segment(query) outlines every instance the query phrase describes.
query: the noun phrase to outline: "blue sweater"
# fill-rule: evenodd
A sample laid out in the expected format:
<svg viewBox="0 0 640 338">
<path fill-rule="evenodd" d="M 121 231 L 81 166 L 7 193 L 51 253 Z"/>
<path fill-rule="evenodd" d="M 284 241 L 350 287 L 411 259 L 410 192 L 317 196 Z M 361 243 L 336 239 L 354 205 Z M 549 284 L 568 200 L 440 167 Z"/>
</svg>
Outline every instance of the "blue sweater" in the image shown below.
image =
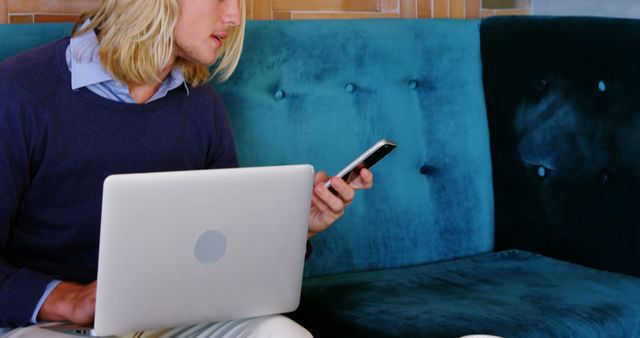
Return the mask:
<svg viewBox="0 0 640 338">
<path fill-rule="evenodd" d="M 209 85 L 190 89 L 189 95 L 182 89 L 171 91 L 165 98 L 143 105 L 120 103 L 102 98 L 85 88 L 74 92 L 71 88 L 69 72 L 64 54 L 69 42 L 68 38 L 31 51 L 0 63 L 0 326 L 27 326 L 33 310 L 49 282 L 54 278 L 84 283 L 96 280 L 102 189 L 103 180 L 110 174 L 234 167 L 238 165 L 227 114 L 220 96 Z"/>
</svg>

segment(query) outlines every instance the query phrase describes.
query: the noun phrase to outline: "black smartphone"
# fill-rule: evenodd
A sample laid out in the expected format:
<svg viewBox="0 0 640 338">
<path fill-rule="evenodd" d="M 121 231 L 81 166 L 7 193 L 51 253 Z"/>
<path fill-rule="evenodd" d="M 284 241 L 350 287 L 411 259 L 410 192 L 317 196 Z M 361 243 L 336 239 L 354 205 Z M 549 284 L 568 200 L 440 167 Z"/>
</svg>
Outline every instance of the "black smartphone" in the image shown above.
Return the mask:
<svg viewBox="0 0 640 338">
<path fill-rule="evenodd" d="M 346 183 L 350 183 L 359 176 L 361 169 L 365 168 L 369 169 L 380 160 L 396 148 L 396 143 L 387 139 L 381 139 L 344 168 L 336 175 L 342 178 Z M 337 193 L 331 186 L 331 182 L 330 180 L 325 183 L 325 186 L 333 193 L 337 195 Z"/>
</svg>

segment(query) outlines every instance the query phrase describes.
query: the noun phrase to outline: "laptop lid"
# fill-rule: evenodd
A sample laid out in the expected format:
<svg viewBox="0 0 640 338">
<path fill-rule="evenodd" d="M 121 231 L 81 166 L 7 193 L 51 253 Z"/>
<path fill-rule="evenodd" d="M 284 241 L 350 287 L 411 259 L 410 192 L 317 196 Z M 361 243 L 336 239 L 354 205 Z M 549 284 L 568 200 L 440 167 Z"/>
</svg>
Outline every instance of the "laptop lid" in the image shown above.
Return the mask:
<svg viewBox="0 0 640 338">
<path fill-rule="evenodd" d="M 104 186 L 100 241 L 96 307 L 94 331 L 98 335 L 109 335 L 142 330 L 172 327 L 294 311 L 299 304 L 314 172 L 311 165 L 264 167 L 115 175 L 106 178 Z"/>
</svg>

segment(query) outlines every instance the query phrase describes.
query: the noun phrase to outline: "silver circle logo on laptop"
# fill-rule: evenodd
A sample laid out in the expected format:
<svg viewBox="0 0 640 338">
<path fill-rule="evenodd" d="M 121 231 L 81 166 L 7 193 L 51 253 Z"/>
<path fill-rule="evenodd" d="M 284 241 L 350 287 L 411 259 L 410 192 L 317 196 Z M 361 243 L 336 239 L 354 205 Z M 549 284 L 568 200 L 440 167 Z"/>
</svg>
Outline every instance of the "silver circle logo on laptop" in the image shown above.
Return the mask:
<svg viewBox="0 0 640 338">
<path fill-rule="evenodd" d="M 215 263 L 217 261 L 224 255 L 226 248 L 226 240 L 223 234 L 216 230 L 207 230 L 198 237 L 194 246 L 194 254 L 197 260 L 202 263 L 209 264 Z"/>
</svg>

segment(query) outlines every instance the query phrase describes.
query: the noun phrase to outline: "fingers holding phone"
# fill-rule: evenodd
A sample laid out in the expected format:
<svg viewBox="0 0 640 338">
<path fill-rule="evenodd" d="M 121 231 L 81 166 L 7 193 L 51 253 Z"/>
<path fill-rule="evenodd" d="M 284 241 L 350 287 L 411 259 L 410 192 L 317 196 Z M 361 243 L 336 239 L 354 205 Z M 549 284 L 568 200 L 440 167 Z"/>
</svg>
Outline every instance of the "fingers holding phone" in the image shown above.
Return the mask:
<svg viewBox="0 0 640 338">
<path fill-rule="evenodd" d="M 344 198 L 350 195 L 352 200 L 355 194 L 354 189 L 347 185 L 344 181 L 337 177 L 330 178 L 323 172 L 316 173 L 316 184 L 314 188 L 314 192 L 312 198 L 312 206 L 317 206 L 322 212 L 331 212 L 335 214 L 341 214 L 346 203 Z M 336 183 L 342 193 L 346 195 L 344 197 L 336 191 L 326 187 L 326 183 L 336 178 Z"/>
<path fill-rule="evenodd" d="M 373 184 L 373 175 L 371 171 L 365 168 L 364 168 L 359 171 L 359 175 L 354 179 L 353 179 L 349 185 L 353 188 L 357 190 L 369 189 L 372 188 Z"/>
<path fill-rule="evenodd" d="M 351 176 L 347 181 L 338 176 L 330 178 L 329 183 L 331 184 L 329 190 L 336 196 L 342 199 L 345 203 L 350 204 L 355 196 L 355 190 L 361 190 L 370 189 L 373 185 L 373 175 L 371 171 L 365 168 L 352 171 Z"/>
<path fill-rule="evenodd" d="M 345 209 L 353 200 L 356 194 L 356 189 L 367 189 L 371 187 L 373 183 L 373 175 L 368 169 L 364 169 L 360 172 L 360 176 L 349 184 L 339 177 L 332 177 L 329 181 L 325 173 L 321 172 L 316 174 L 316 184 L 313 191 L 308 232 L 308 239 L 330 227 L 338 219 L 343 216 Z M 324 184 L 325 181 L 331 182 L 334 188 L 332 192 Z"/>
<path fill-rule="evenodd" d="M 371 188 L 373 182 L 371 172 L 365 169 L 370 168 L 396 148 L 396 143 L 387 139 L 381 139 L 371 147 L 342 169 L 336 176 L 342 179 L 356 189 L 366 189 Z M 332 184 L 333 178 L 325 183 L 326 187 L 335 194 L 338 192 L 333 188 Z"/>
<path fill-rule="evenodd" d="M 337 199 L 339 199 L 346 205 L 350 204 L 354 198 L 356 193 L 355 190 L 359 190 L 370 189 L 373 185 L 373 174 L 367 169 L 364 168 L 358 171 L 358 175 L 348 180 L 351 183 L 348 183 L 339 176 L 329 177 L 323 172 L 317 173 L 315 180 L 316 192 L 315 194 L 326 204 L 331 206 L 337 212 L 343 207 L 337 204 Z"/>
<path fill-rule="evenodd" d="M 383 139 L 378 142 L 348 165 L 334 177 L 330 178 L 323 172 L 318 172 L 315 177 L 315 184 L 310 215 L 308 238 L 310 238 L 316 234 L 325 230 L 344 214 L 344 208 L 352 202 L 355 196 L 356 190 L 365 189 L 370 189 L 373 185 L 373 175 L 369 168 L 393 150 L 397 146 L 394 142 Z"/>
<path fill-rule="evenodd" d="M 315 180 L 316 184 L 313 190 L 312 200 L 309 217 L 308 232 L 307 238 L 309 239 L 319 233 L 327 229 L 338 219 L 344 214 L 345 203 L 337 196 L 331 192 L 323 184 L 330 178 L 323 172 L 316 173 Z"/>
</svg>

